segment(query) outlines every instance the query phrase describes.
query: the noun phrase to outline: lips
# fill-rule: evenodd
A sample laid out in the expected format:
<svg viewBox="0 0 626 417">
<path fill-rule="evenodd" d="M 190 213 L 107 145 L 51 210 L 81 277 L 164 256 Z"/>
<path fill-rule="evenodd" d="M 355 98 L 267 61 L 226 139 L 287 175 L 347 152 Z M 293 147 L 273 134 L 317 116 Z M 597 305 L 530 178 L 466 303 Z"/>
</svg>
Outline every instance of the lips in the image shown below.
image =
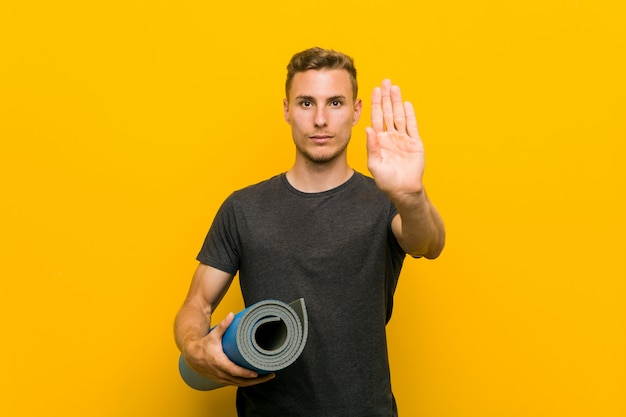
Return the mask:
<svg viewBox="0 0 626 417">
<path fill-rule="evenodd" d="M 334 137 L 332 135 L 320 134 L 319 135 L 315 135 L 309 136 L 310 139 L 316 142 L 325 142 L 330 140 Z"/>
</svg>

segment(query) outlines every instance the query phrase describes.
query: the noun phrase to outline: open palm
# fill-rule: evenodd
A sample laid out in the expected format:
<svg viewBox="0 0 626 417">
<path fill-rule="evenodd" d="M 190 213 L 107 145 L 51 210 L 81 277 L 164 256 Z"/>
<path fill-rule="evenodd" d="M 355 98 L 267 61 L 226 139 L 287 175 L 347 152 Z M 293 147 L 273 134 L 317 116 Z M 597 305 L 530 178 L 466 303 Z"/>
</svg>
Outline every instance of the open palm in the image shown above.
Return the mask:
<svg viewBox="0 0 626 417">
<path fill-rule="evenodd" d="M 376 87 L 372 94 L 371 127 L 366 128 L 368 157 L 368 167 L 379 189 L 390 195 L 396 195 L 417 193 L 423 190 L 422 180 L 424 169 L 424 148 L 419 135 L 414 110 L 410 102 L 403 102 L 399 86 L 392 85 L 390 80 L 386 79 L 382 82 L 382 87 Z"/>
</svg>

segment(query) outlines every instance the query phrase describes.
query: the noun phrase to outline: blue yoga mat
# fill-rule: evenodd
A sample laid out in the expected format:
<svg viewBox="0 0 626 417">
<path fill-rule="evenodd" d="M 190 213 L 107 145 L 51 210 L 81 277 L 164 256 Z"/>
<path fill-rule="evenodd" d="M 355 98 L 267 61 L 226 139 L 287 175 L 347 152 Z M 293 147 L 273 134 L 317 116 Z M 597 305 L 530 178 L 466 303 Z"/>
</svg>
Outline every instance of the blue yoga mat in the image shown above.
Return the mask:
<svg viewBox="0 0 626 417">
<path fill-rule="evenodd" d="M 305 346 L 308 334 L 308 319 L 304 299 L 300 298 L 288 304 L 277 300 L 266 300 L 256 303 L 236 314 L 233 321 L 223 336 L 222 343 L 223 350 L 230 360 L 241 366 L 255 371 L 262 375 L 281 370 L 292 364 L 301 354 Z M 179 356 L 179 370 L 182 378 L 186 384 L 197 390 L 206 391 L 224 386 L 192 370 L 184 359 L 183 355 Z"/>
</svg>

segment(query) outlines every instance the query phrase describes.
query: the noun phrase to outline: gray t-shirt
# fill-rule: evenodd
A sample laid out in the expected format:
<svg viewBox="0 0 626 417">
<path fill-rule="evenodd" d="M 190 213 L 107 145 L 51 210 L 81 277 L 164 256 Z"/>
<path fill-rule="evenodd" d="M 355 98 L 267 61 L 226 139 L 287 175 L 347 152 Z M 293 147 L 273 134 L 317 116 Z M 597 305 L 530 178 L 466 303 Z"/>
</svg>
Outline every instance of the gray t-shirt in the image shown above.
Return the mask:
<svg viewBox="0 0 626 417">
<path fill-rule="evenodd" d="M 371 178 L 356 172 L 347 182 L 331 190 L 319 193 L 303 193 L 292 187 L 283 174 L 231 194 L 218 211 L 197 259 L 203 263 L 232 274 L 239 273 L 241 289 L 246 306 L 265 299 L 274 299 L 289 302 L 301 297 L 305 299 L 309 320 L 309 337 L 301 357 L 269 382 L 237 390 L 237 407 L 240 416 L 297 417 L 392 417 L 397 415 L 395 401 L 391 391 L 385 327 L 391 316 L 394 292 L 405 255 L 391 231 L 391 221 L 397 212 L 390 200 L 378 190 Z"/>
</svg>

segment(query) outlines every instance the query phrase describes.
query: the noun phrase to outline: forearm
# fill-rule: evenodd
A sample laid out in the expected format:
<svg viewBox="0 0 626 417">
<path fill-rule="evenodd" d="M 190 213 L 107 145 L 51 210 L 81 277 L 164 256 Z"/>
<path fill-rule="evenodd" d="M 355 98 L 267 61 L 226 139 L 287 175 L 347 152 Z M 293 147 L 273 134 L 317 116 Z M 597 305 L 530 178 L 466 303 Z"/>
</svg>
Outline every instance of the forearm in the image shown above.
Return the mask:
<svg viewBox="0 0 626 417">
<path fill-rule="evenodd" d="M 183 352 L 187 344 L 192 341 L 197 341 L 206 336 L 209 330 L 211 321 L 211 313 L 208 309 L 195 305 L 191 302 L 186 302 L 182 307 L 176 317 L 174 329 L 176 343 L 180 351 Z"/>
<path fill-rule="evenodd" d="M 223 351 L 222 338 L 234 318 L 234 314 L 230 313 L 212 329 L 210 333 L 212 315 L 232 282 L 234 275 L 203 264 L 199 264 L 192 281 L 189 292 L 183 305 L 176 316 L 174 325 L 175 341 L 185 360 L 191 368 L 215 381 L 225 385 L 232 385 L 245 386 L 261 383 L 273 378 L 273 374 L 266 375 L 260 378 L 256 372 L 241 367 L 232 362 Z"/>
<path fill-rule="evenodd" d="M 208 334 L 211 323 L 211 314 L 218 305 L 232 282 L 233 275 L 216 269 L 203 264 L 199 264 L 196 270 L 187 296 L 183 305 L 177 315 L 175 321 L 174 331 L 176 343 L 182 353 L 187 346 L 188 342 L 200 340 Z"/>
<path fill-rule="evenodd" d="M 396 196 L 390 196 L 398 211 L 399 215 L 394 222 L 394 232 L 402 248 L 409 254 L 413 256 L 423 256 L 430 259 L 436 258 L 441 252 L 445 243 L 445 230 L 442 219 L 434 206 L 427 197 L 423 189 L 421 192 L 406 195 Z"/>
</svg>

